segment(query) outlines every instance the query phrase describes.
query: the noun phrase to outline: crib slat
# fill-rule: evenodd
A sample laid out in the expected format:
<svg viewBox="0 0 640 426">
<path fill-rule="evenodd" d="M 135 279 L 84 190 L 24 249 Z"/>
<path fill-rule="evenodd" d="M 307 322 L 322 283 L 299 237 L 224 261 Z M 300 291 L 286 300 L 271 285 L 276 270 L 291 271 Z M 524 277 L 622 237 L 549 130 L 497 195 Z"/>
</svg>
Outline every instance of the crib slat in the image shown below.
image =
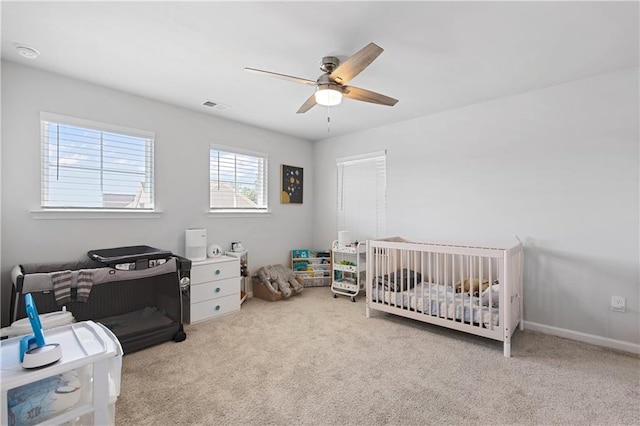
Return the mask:
<svg viewBox="0 0 640 426">
<path fill-rule="evenodd" d="M 438 253 L 434 253 L 433 256 L 435 278 L 435 282 L 436 286 L 439 285 L 438 261 Z M 441 307 L 441 296 L 439 290 L 437 293 L 437 306 L 438 316 L 442 316 Z"/>
<path fill-rule="evenodd" d="M 477 324 L 474 321 L 474 325 L 481 327 L 482 323 L 481 316 L 482 318 L 481 306 L 480 302 L 482 301 L 480 297 L 483 285 L 483 281 L 485 280 L 484 269 L 484 258 L 480 256 L 478 257 L 479 265 L 479 276 L 478 295 L 478 299 L 473 301 L 474 308 L 478 309 Z M 473 316 L 473 312 L 471 312 L 471 316 Z"/>
<path fill-rule="evenodd" d="M 449 283 L 445 283 L 445 292 L 449 285 L 450 285 L 453 291 L 454 299 L 455 297 L 455 285 L 457 281 L 456 278 L 455 273 L 456 255 L 452 253 L 451 258 L 451 266 L 452 270 L 451 275 L 451 282 Z"/>
<path fill-rule="evenodd" d="M 431 306 L 432 300 L 431 302 L 432 292 L 433 277 L 432 258 L 432 252 L 428 252 L 428 263 L 429 285 L 429 306 Z M 440 309 L 439 304 L 439 300 L 437 300 L 436 303 L 436 313 L 439 317 Z"/>
<path fill-rule="evenodd" d="M 406 257 L 408 256 L 408 252 L 401 253 L 400 270 L 395 273 L 396 289 L 400 286 L 400 296 L 399 300 L 400 308 L 404 310 L 404 304 L 403 302 L 405 293 L 403 284 L 404 282 L 404 270 L 406 266 Z M 396 296 L 396 302 L 398 299 Z"/>
<path fill-rule="evenodd" d="M 493 298 L 494 294 L 493 287 L 490 287 L 491 289 L 488 296 L 489 314 L 489 328 L 493 330 L 493 324 L 494 320 L 493 315 Z M 493 286 L 496 279 L 495 259 L 490 259 L 490 285 Z"/>
<path fill-rule="evenodd" d="M 424 299 L 425 299 L 424 287 L 425 279 L 426 279 L 424 274 L 425 270 L 424 265 L 424 256 L 422 253 L 420 256 L 420 261 L 421 267 L 420 269 L 422 274 L 421 287 L 422 303 L 419 299 L 416 294 L 416 310 L 418 310 L 418 303 L 422 304 L 422 310 L 424 314 L 425 307 L 425 303 Z"/>
<path fill-rule="evenodd" d="M 390 249 L 387 258 L 385 259 L 386 261 L 383 267 L 382 275 L 383 279 L 383 285 L 385 282 L 385 276 L 388 281 L 388 272 L 389 264 L 391 260 L 391 258 L 395 249 Z M 385 288 L 384 284 L 383 287 L 382 292 L 383 296 L 382 298 L 384 304 L 386 300 L 390 301 L 389 288 L 388 284 Z"/>
<path fill-rule="evenodd" d="M 422 264 L 420 261 L 420 268 L 418 268 L 418 252 L 414 250 L 413 255 L 413 260 L 415 264 L 416 273 L 414 274 L 413 285 L 413 296 L 409 296 L 409 308 L 411 308 L 411 301 L 413 300 L 417 301 L 414 310 L 418 311 L 418 297 L 417 299 L 418 293 L 418 272 L 420 273 L 420 277 L 422 282 Z"/>
</svg>

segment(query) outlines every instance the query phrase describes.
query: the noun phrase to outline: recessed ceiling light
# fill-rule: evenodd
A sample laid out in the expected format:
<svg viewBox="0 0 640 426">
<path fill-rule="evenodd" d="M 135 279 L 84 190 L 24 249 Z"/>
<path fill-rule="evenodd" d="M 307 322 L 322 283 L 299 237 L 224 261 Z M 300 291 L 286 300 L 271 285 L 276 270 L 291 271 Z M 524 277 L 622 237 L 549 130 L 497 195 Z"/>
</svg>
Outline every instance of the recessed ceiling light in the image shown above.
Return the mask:
<svg viewBox="0 0 640 426">
<path fill-rule="evenodd" d="M 38 57 L 40 53 L 39 51 L 33 48 L 27 46 L 19 45 L 20 46 L 16 46 L 16 48 L 19 54 L 24 57 L 30 59 L 34 59 Z"/>
</svg>

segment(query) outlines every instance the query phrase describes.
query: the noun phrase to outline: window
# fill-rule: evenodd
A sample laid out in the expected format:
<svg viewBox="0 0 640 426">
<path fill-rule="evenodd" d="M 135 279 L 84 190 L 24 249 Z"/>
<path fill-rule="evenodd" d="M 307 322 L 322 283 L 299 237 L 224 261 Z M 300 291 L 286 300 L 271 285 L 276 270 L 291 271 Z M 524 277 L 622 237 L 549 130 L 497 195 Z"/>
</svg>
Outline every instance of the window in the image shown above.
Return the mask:
<svg viewBox="0 0 640 426">
<path fill-rule="evenodd" d="M 265 154 L 238 150 L 234 148 L 212 145 L 210 151 L 210 210 L 215 211 L 268 211 L 268 196 L 267 192 L 268 182 L 268 160 Z"/>
<path fill-rule="evenodd" d="M 41 113 L 42 165 L 41 207 L 57 209 L 145 210 L 154 210 L 154 190 L 153 157 L 154 133 L 147 132 L 46 113 Z"/>
<path fill-rule="evenodd" d="M 350 230 L 358 241 L 385 236 L 386 228 L 386 152 L 382 151 L 356 156 L 337 159 L 337 230 Z"/>
</svg>

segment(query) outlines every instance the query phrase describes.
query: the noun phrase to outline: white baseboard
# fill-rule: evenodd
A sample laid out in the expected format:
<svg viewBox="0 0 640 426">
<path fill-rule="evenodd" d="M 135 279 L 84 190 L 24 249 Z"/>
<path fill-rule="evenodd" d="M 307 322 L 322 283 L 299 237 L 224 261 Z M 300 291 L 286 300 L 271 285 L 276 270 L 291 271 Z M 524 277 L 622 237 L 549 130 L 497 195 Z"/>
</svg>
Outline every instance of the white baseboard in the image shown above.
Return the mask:
<svg viewBox="0 0 640 426">
<path fill-rule="evenodd" d="M 595 345 L 607 347 L 613 349 L 629 352 L 640 355 L 640 345 L 634 343 L 617 340 L 570 330 L 555 327 L 532 322 L 526 321 L 525 320 L 524 325 L 525 330 L 531 330 L 579 341 Z"/>
</svg>

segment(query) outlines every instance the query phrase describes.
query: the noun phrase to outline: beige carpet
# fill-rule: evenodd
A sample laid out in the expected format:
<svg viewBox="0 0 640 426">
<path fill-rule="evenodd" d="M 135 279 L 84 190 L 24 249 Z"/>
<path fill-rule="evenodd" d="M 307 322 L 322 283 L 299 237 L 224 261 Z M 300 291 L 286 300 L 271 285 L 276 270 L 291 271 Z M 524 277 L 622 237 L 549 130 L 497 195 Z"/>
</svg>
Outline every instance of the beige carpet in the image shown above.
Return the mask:
<svg viewBox="0 0 640 426">
<path fill-rule="evenodd" d="M 186 326 L 187 340 L 180 343 L 168 342 L 123 357 L 121 394 L 116 405 L 116 425 L 267 425 L 374 425 L 545 424 L 640 425 L 640 359 L 636 356 L 530 331 L 516 331 L 512 344 L 512 358 L 503 358 L 502 343 L 380 313 L 367 320 L 363 295 L 354 304 L 346 297 L 334 299 L 327 287 L 307 288 L 302 295 L 280 302 L 268 302 L 254 298 L 245 302 L 240 312 L 212 321 Z"/>
</svg>

